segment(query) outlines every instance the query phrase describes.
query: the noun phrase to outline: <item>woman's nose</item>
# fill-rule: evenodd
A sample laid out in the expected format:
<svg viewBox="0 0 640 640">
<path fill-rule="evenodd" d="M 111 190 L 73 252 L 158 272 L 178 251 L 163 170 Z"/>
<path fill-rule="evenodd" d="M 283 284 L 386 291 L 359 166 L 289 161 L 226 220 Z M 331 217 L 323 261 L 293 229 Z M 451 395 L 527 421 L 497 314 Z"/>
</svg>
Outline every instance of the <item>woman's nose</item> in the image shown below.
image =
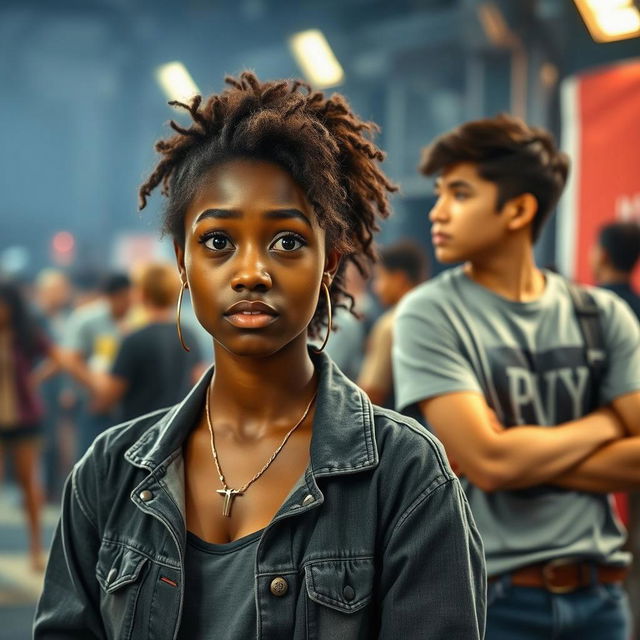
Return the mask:
<svg viewBox="0 0 640 640">
<path fill-rule="evenodd" d="M 238 267 L 232 278 L 231 286 L 235 291 L 250 290 L 260 290 L 264 291 L 269 290 L 272 286 L 272 280 L 264 260 L 260 256 L 258 251 L 254 250 L 248 250 L 239 256 Z"/>
</svg>

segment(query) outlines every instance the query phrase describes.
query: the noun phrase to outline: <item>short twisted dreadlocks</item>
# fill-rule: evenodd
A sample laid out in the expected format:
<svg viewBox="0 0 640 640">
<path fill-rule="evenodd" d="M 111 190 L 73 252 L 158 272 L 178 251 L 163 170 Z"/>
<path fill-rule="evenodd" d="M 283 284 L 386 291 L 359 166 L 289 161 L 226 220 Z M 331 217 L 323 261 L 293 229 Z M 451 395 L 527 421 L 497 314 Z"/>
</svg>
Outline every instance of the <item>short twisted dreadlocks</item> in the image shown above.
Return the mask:
<svg viewBox="0 0 640 640">
<path fill-rule="evenodd" d="M 168 199 L 164 213 L 163 231 L 183 245 L 185 238 L 184 217 L 188 204 L 193 198 L 203 175 L 213 166 L 235 158 L 253 158 L 274 163 L 285 169 L 303 189 L 327 235 L 327 244 L 344 255 L 340 269 L 331 286 L 332 305 L 353 309 L 353 298 L 344 290 L 344 270 L 348 261 L 352 261 L 363 275 L 375 258 L 373 233 L 378 230 L 377 217 L 385 218 L 390 214 L 388 192 L 397 190 L 377 165 L 385 156 L 371 141 L 372 134 L 378 130 L 376 124 L 359 120 L 342 96 L 337 93 L 328 98 L 299 81 L 262 82 L 251 72 L 243 72 L 239 78 L 224 78 L 230 88 L 209 97 L 203 105 L 201 96 L 194 97 L 189 104 L 175 101 L 170 103 L 188 111 L 193 121 L 191 128 L 183 128 L 173 121 L 169 124 L 177 133 L 168 139 L 157 141 L 155 148 L 163 157 L 139 192 L 141 209 L 146 206 L 148 196 L 162 182 L 162 192 Z M 326 318 L 326 304 L 323 296 L 309 328 L 310 336 L 317 336 Z"/>
</svg>

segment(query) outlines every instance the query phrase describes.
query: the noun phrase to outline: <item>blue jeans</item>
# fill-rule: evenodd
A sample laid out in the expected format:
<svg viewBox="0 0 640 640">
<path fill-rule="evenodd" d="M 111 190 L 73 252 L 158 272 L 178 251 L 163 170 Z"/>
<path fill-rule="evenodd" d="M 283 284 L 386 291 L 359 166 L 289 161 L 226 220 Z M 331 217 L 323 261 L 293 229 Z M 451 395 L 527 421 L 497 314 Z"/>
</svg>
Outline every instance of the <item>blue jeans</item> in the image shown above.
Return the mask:
<svg viewBox="0 0 640 640">
<path fill-rule="evenodd" d="M 542 588 L 513 586 L 508 574 L 488 584 L 488 607 L 486 640 L 629 640 L 631 632 L 631 619 L 627 595 L 621 585 L 596 583 L 568 594 L 553 594 Z"/>
</svg>

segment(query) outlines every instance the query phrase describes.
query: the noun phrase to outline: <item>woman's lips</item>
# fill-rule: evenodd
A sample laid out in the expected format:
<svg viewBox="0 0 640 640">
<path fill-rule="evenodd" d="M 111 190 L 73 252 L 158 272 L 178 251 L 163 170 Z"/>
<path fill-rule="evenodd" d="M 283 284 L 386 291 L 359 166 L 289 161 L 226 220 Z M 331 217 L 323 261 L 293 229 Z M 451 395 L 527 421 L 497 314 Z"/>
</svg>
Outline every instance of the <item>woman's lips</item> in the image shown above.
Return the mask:
<svg viewBox="0 0 640 640">
<path fill-rule="evenodd" d="M 239 328 L 252 329 L 263 328 L 270 325 L 278 319 L 278 316 L 258 311 L 254 312 L 238 312 L 230 314 L 225 314 L 225 319 L 234 326 Z"/>
<path fill-rule="evenodd" d="M 231 324 L 239 328 L 252 329 L 262 328 L 268 326 L 277 320 L 278 314 L 274 308 L 262 301 L 252 301 L 244 300 L 236 303 L 229 308 L 225 314 L 225 319 Z"/>
</svg>

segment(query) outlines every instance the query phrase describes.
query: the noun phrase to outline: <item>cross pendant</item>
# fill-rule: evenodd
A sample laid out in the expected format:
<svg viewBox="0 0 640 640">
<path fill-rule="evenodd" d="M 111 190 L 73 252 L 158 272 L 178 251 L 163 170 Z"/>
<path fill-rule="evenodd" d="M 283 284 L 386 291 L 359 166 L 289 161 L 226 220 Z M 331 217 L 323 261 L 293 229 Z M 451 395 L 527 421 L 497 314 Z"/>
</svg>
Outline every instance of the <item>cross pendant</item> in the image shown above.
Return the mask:
<svg viewBox="0 0 640 640">
<path fill-rule="evenodd" d="M 224 497 L 223 516 L 230 518 L 233 501 L 236 497 L 243 495 L 243 492 L 237 490 L 231 489 L 222 489 L 217 491 L 217 493 Z"/>
</svg>

